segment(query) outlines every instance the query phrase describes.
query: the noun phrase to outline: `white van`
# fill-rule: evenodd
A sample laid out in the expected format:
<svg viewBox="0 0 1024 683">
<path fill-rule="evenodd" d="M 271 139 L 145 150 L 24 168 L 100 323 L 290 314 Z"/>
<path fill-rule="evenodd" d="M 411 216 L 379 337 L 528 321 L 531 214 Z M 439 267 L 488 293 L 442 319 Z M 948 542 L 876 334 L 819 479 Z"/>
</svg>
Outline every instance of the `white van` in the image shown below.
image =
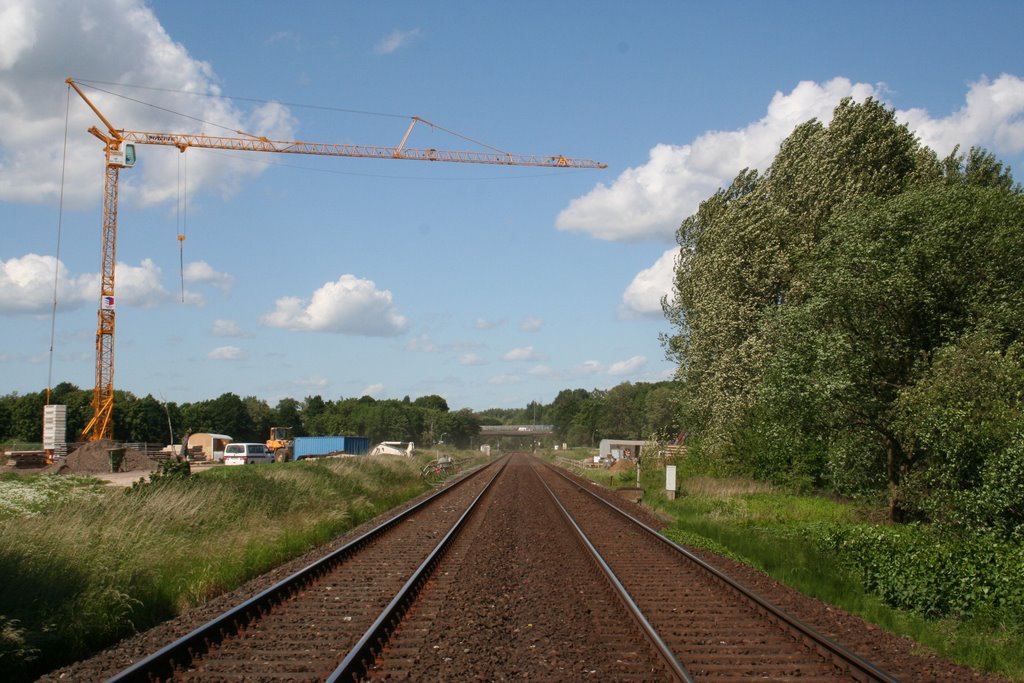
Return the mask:
<svg viewBox="0 0 1024 683">
<path fill-rule="evenodd" d="M 233 442 L 225 446 L 223 461 L 224 465 L 239 465 L 269 463 L 274 461 L 274 454 L 266 448 L 265 444 L 261 443 L 237 443 Z"/>
</svg>

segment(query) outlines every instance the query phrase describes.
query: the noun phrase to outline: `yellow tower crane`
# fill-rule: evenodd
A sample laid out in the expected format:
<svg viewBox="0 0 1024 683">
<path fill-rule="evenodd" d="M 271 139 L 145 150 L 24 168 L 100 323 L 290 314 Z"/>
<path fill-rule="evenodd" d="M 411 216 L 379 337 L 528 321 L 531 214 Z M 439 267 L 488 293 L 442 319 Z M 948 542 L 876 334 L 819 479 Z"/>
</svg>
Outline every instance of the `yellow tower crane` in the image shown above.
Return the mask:
<svg viewBox="0 0 1024 683">
<path fill-rule="evenodd" d="M 112 438 L 113 430 L 112 413 L 114 393 L 115 273 L 119 169 L 135 165 L 135 144 L 174 146 L 184 153 L 189 147 L 243 151 L 389 159 L 400 159 L 465 163 L 564 168 L 606 168 L 605 164 L 594 161 L 560 156 L 519 155 L 500 152 L 457 151 L 406 148 L 405 144 L 417 122 L 434 125 L 418 117 L 413 117 L 401 143 L 396 147 L 382 147 L 272 140 L 238 131 L 240 138 L 190 134 L 129 131 L 115 128 L 86 95 L 71 77 L 65 82 L 75 90 L 106 127 L 106 133 L 93 125 L 88 131 L 103 143 L 106 163 L 102 227 L 102 255 L 100 300 L 96 338 L 96 355 L 95 384 L 92 402 L 93 416 L 81 435 L 84 440 L 93 441 Z"/>
</svg>

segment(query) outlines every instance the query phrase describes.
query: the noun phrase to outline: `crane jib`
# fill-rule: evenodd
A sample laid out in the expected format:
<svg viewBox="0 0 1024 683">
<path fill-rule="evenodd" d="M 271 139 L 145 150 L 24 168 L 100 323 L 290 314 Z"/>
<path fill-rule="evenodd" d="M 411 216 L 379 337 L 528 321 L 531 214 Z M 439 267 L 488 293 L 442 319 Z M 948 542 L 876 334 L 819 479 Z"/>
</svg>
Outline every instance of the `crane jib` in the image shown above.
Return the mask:
<svg viewBox="0 0 1024 683">
<path fill-rule="evenodd" d="M 568 168 L 606 168 L 606 165 L 592 160 L 571 158 L 560 155 L 522 155 L 500 152 L 461 151 L 308 142 L 271 140 L 260 137 L 228 137 L 197 134 L 177 134 L 131 131 L 119 131 L 122 140 L 129 143 L 174 146 L 184 150 L 190 147 L 225 150 L 371 158 L 416 160 Z"/>
<path fill-rule="evenodd" d="M 134 144 L 144 144 L 174 146 L 182 152 L 191 147 L 228 150 L 389 159 L 397 159 L 561 168 L 607 168 L 606 164 L 584 159 L 575 159 L 558 155 L 541 156 L 519 155 L 502 152 L 453 151 L 430 149 L 408 149 L 404 147 L 414 124 L 418 121 L 437 127 L 415 116 L 399 147 L 380 147 L 292 141 L 275 141 L 237 131 L 242 137 L 220 137 L 196 134 L 127 131 L 115 128 L 72 78 L 66 78 L 66 84 L 75 90 L 106 127 L 107 132 L 101 132 L 95 125 L 88 131 L 103 142 L 107 161 L 104 191 L 101 274 L 101 297 L 109 297 L 111 309 L 100 307 L 96 338 L 96 381 L 92 403 L 93 417 L 81 435 L 85 440 L 94 441 L 113 438 L 114 362 L 114 273 L 117 233 L 118 177 L 120 169 L 132 167 L 135 162 Z"/>
</svg>

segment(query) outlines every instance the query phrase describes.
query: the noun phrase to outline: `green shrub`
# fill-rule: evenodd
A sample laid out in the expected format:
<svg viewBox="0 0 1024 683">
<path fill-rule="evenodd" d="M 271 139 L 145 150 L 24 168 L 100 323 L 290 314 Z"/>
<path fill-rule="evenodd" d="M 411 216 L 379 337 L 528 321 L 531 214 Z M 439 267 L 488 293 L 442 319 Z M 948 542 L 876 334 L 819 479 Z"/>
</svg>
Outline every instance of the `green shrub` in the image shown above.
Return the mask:
<svg viewBox="0 0 1024 683">
<path fill-rule="evenodd" d="M 1024 346 L 1017 342 L 1004 349 L 997 335 L 977 330 L 939 349 L 918 363 L 916 383 L 902 390 L 896 403 L 897 419 L 895 425 L 908 449 L 908 456 L 916 463 L 901 490 L 902 505 L 931 521 L 960 532 L 980 527 L 1010 538 L 1024 523 L 1024 420 L 1021 403 L 1024 395 Z"/>
<path fill-rule="evenodd" d="M 877 593 L 891 606 L 920 613 L 928 618 L 994 616 L 1012 623 L 1021 623 L 1024 618 L 1024 546 L 989 535 L 969 536 L 949 536 L 927 526 L 883 527 L 863 525 L 853 525 L 835 528 L 819 537 L 822 548 L 857 570 L 867 590 Z"/>
</svg>

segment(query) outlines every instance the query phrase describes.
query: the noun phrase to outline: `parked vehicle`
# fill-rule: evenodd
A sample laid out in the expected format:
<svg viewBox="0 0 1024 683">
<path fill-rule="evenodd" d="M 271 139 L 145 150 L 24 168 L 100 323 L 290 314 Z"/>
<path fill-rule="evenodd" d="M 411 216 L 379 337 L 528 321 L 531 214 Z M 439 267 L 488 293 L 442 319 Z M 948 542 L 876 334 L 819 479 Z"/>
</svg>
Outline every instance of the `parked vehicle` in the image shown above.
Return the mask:
<svg viewBox="0 0 1024 683">
<path fill-rule="evenodd" d="M 292 437 L 292 427 L 270 427 L 269 438 L 266 443 L 266 447 L 274 454 L 276 462 L 287 462 L 293 460 L 294 450 L 294 441 Z"/>
<path fill-rule="evenodd" d="M 246 443 L 234 442 L 226 445 L 223 460 L 224 465 L 240 465 L 270 463 L 274 461 L 274 455 L 263 443 Z"/>
<path fill-rule="evenodd" d="M 378 444 L 370 451 L 369 455 L 373 456 L 384 455 L 394 455 L 412 457 L 416 445 L 412 442 L 385 441 Z"/>
</svg>

